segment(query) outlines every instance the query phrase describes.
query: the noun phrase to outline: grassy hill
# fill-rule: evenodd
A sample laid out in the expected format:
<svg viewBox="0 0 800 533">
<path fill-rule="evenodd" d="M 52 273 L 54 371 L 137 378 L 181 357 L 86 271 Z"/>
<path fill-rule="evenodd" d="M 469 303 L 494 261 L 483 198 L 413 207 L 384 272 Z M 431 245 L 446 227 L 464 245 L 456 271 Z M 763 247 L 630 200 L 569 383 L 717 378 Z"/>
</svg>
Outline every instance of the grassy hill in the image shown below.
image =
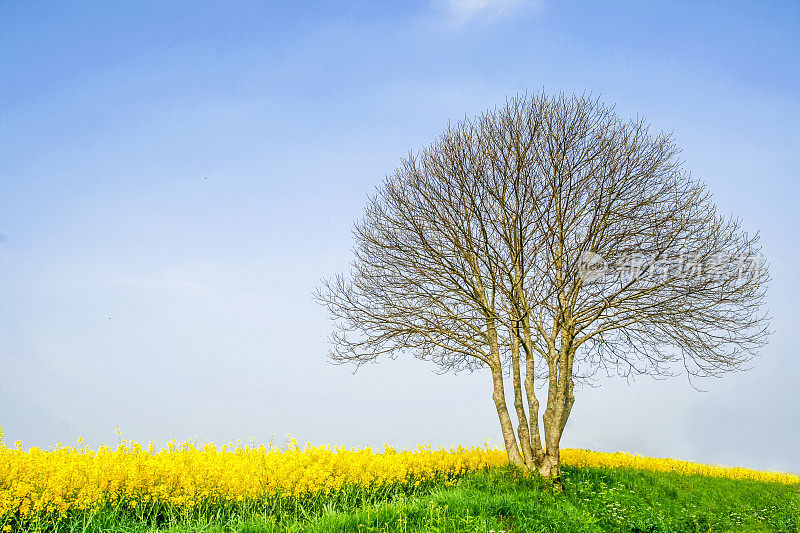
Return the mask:
<svg viewBox="0 0 800 533">
<path fill-rule="evenodd" d="M 96 449 L 57 446 L 48 450 L 5 447 L 0 428 L 0 533 L 86 532 L 131 532 L 354 532 L 696 532 L 755 531 L 800 532 L 800 477 L 791 474 L 707 465 L 672 459 L 574 449 L 562 449 L 563 491 L 533 474 L 509 466 L 505 452 L 489 446 L 440 448 L 421 445 L 411 450 L 357 448 L 299 445 L 292 439 L 283 447 L 233 443 L 218 448 L 212 443 L 170 442 L 161 450 L 122 440 L 116 449 L 103 445 Z"/>
<path fill-rule="evenodd" d="M 793 485 L 621 468 L 564 467 L 565 490 L 554 494 L 540 480 L 524 476 L 512 468 L 497 468 L 487 472 L 468 475 L 454 485 L 436 484 L 415 491 L 378 494 L 363 492 L 301 504 L 297 503 L 272 509 L 269 515 L 239 514 L 186 518 L 175 517 L 171 524 L 150 524 L 112 515 L 100 515 L 90 522 L 66 521 L 57 526 L 58 531 L 203 532 L 232 531 L 243 532 L 272 532 L 297 531 L 320 532 L 549 532 L 688 532 L 765 531 L 800 532 L 800 496 L 797 485 Z"/>
</svg>

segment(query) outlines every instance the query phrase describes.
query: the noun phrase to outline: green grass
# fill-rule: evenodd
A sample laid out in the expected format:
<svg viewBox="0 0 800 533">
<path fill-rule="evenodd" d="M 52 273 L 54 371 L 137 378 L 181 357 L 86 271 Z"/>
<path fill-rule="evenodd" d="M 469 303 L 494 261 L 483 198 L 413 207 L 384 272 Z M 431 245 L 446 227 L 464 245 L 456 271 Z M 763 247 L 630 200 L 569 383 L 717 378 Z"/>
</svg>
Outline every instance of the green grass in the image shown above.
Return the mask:
<svg viewBox="0 0 800 533">
<path fill-rule="evenodd" d="M 671 532 L 765 531 L 800 532 L 800 495 L 796 486 L 624 469 L 597 469 L 564 467 L 564 492 L 550 491 L 540 479 L 525 477 L 512 468 L 468 476 L 454 486 L 432 485 L 408 494 L 400 490 L 386 490 L 377 495 L 356 491 L 335 497 L 303 502 L 277 502 L 273 508 L 258 512 L 239 509 L 216 515 L 207 512 L 194 516 L 163 516 L 141 520 L 122 513 L 103 513 L 88 521 L 76 518 L 59 523 L 55 530 L 77 532 L 124 531 L 134 533 L 169 532 L 173 533 L 234 531 L 242 533 L 303 531 L 308 532 L 546 532 L 550 533 L 607 532 Z"/>
</svg>

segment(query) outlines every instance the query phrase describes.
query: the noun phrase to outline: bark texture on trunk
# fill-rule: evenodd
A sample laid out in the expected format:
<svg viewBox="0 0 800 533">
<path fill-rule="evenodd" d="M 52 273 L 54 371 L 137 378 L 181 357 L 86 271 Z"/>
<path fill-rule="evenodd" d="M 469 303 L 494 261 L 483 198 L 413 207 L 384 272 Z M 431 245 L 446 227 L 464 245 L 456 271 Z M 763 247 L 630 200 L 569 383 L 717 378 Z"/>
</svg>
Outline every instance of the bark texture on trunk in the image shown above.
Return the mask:
<svg viewBox="0 0 800 533">
<path fill-rule="evenodd" d="M 491 318 L 487 318 L 488 337 L 490 346 L 491 360 L 491 369 L 493 381 L 493 398 L 500 421 L 506 451 L 510 462 L 515 465 L 520 466 L 524 466 L 525 462 L 523 457 L 520 452 L 514 432 L 513 424 L 506 404 L 505 391 L 499 347 L 497 337 L 497 331 L 495 321 Z"/>
<path fill-rule="evenodd" d="M 548 448 L 538 468 L 540 475 L 545 478 L 550 479 L 557 483 L 560 483 L 560 452 L 558 446 L 552 448 Z"/>
<path fill-rule="evenodd" d="M 514 391 L 514 405 L 518 421 L 516 435 L 506 400 L 503 376 L 498 353 L 495 361 L 499 364 L 492 368 L 493 388 L 493 398 L 499 417 L 505 446 L 510 463 L 537 472 L 543 477 L 551 480 L 557 485 L 561 485 L 560 458 L 560 441 L 574 402 L 574 381 L 572 376 L 574 351 L 570 334 L 561 338 L 561 346 L 556 348 L 557 342 L 553 342 L 547 358 L 549 369 L 546 406 L 542 418 L 543 436 L 539 430 L 539 403 L 534 392 L 533 358 L 526 355 L 526 363 L 523 394 L 523 381 L 519 361 L 513 358 L 522 356 L 522 350 L 512 350 L 512 375 Z M 527 398 L 528 413 L 524 405 Z M 524 336 L 521 345 L 526 346 Z"/>
<path fill-rule="evenodd" d="M 517 433 L 519 438 L 519 442 L 525 465 L 530 468 L 535 467 L 535 458 L 530 437 L 528 418 L 525 409 L 522 390 L 522 382 L 520 364 L 520 345 L 518 336 L 512 338 L 512 362 L 514 397 L 514 402 L 518 423 Z"/>
<path fill-rule="evenodd" d="M 525 462 L 519 450 L 514 432 L 513 424 L 506 404 L 504 387 L 501 370 L 493 371 L 493 398 L 499 418 L 504 441 L 505 448 L 510 462 L 515 465 L 520 466 L 525 466 Z"/>
</svg>

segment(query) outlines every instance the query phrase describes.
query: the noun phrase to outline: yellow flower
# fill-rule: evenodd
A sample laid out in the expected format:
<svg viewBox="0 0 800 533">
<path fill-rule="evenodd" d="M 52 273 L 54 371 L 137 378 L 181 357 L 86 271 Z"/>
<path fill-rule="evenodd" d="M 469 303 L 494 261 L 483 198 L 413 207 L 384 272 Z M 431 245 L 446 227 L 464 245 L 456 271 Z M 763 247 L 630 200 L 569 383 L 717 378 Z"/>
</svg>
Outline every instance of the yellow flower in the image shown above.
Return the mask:
<svg viewBox="0 0 800 533">
<path fill-rule="evenodd" d="M 158 452 L 152 444 L 146 448 L 131 440 L 122 441 L 116 449 L 104 445 L 96 449 L 55 446 L 50 452 L 31 447 L 28 451 L 0 446 L 0 523 L 7 522 L 13 515 L 32 522 L 46 514 L 55 519 L 66 516 L 71 511 L 93 511 L 108 505 L 131 509 L 153 505 L 167 505 L 182 509 L 198 506 L 267 504 L 274 497 L 299 497 L 334 493 L 349 485 L 371 489 L 396 483 L 409 488 L 429 482 L 450 484 L 465 474 L 508 464 L 505 452 L 489 446 L 443 449 L 421 444 L 412 450 L 397 450 L 386 445 L 381 452 L 369 449 L 306 445 L 302 448 L 292 439 L 285 447 L 230 444 L 218 448 L 212 443 L 185 442 L 177 444 L 174 439 Z M 561 456 L 563 464 L 611 468 L 625 467 L 797 484 L 800 480 L 796 475 L 704 465 L 671 459 L 656 459 L 621 453 L 603 453 L 586 450 L 564 449 Z"/>
</svg>

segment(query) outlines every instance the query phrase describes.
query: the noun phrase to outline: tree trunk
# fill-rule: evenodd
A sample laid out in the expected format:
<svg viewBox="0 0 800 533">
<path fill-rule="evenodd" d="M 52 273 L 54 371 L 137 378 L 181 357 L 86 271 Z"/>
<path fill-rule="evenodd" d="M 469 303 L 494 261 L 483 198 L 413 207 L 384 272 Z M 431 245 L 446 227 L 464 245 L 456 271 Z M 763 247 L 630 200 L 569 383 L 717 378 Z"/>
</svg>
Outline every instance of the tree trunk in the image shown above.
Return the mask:
<svg viewBox="0 0 800 533">
<path fill-rule="evenodd" d="M 529 421 L 530 429 L 529 433 L 532 450 L 534 457 L 534 464 L 539 465 L 543 459 L 543 450 L 539 425 L 539 410 L 540 406 L 535 391 L 534 373 L 535 373 L 531 335 L 529 325 L 526 321 L 525 326 L 526 366 L 525 388 L 527 397 L 529 412 Z"/>
<path fill-rule="evenodd" d="M 489 342 L 490 346 L 492 362 L 490 366 L 493 382 L 493 398 L 500 422 L 506 450 L 509 460 L 513 465 L 524 466 L 525 462 L 520 452 L 507 406 L 506 402 L 502 369 L 497 338 L 497 333 L 493 320 L 489 319 L 487 321 Z"/>
<path fill-rule="evenodd" d="M 519 466 L 524 466 L 525 462 L 518 447 L 513 426 L 506 403 L 502 373 L 500 369 L 492 369 L 493 379 L 493 398 L 499 418 L 505 446 L 509 461 L 513 464 Z"/>
<path fill-rule="evenodd" d="M 557 444 L 554 446 L 548 446 L 541 463 L 539 466 L 539 472 L 543 478 L 549 479 L 559 486 L 561 485 L 560 458 L 560 450 Z"/>
<path fill-rule="evenodd" d="M 528 470 L 537 470 L 542 477 L 550 480 L 558 487 L 562 487 L 560 465 L 560 440 L 574 401 L 574 381 L 572 375 L 572 365 L 574 354 L 571 337 L 562 340 L 562 347 L 558 352 L 552 344 L 548 363 L 550 369 L 547 404 L 542 417 L 544 438 L 544 450 L 540 438 L 538 419 L 539 403 L 535 396 L 533 374 L 533 358 L 526 355 L 526 373 L 524 386 L 527 394 L 529 411 L 526 416 L 523 395 L 520 362 L 521 342 L 512 342 L 512 369 L 514 400 L 518 421 L 517 436 L 506 402 L 502 369 L 494 324 L 489 321 L 489 335 L 492 358 L 493 399 L 498 413 L 506 451 L 510 463 Z"/>
<path fill-rule="evenodd" d="M 550 398 L 546 409 L 543 418 L 546 448 L 544 455 L 539 465 L 539 471 L 543 478 L 552 480 L 556 484 L 560 486 L 561 482 L 560 473 L 560 441 L 564 425 L 562 422 L 563 410 L 558 404 L 563 405 L 563 400 L 557 392 L 554 398 Z M 552 399 L 556 400 L 555 405 L 551 404 Z"/>
<path fill-rule="evenodd" d="M 531 468 L 535 466 L 535 458 L 530 437 L 529 430 L 528 418 L 525 411 L 522 389 L 520 362 L 520 343 L 518 335 L 513 335 L 511 350 L 513 376 L 514 402 L 518 423 L 517 433 L 521 450 L 526 467 Z M 530 416 L 535 416 L 532 412 Z"/>
<path fill-rule="evenodd" d="M 574 383 L 572 375 L 572 363 L 575 351 L 571 351 L 571 341 L 568 337 L 559 351 L 551 350 L 550 369 L 547 406 L 543 415 L 545 450 L 544 455 L 538 466 L 540 474 L 545 478 L 553 481 L 557 487 L 561 487 L 560 456 L 560 440 L 574 401 Z"/>
</svg>

